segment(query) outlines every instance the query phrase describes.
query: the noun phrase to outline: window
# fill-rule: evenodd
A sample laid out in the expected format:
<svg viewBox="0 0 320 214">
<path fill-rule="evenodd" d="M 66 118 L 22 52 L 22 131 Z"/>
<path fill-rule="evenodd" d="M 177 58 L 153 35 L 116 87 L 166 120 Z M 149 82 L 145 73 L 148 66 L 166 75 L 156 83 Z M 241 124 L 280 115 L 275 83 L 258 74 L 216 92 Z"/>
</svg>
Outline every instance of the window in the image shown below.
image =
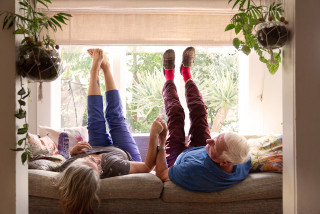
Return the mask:
<svg viewBox="0 0 320 214">
<path fill-rule="evenodd" d="M 165 80 L 163 76 L 162 65 L 162 54 L 166 49 L 171 48 L 175 50 L 176 54 L 176 65 L 175 82 L 177 86 L 180 100 L 185 110 L 186 116 L 186 132 L 189 128 L 188 112 L 184 97 L 184 84 L 179 71 L 182 54 L 185 47 L 141 46 L 113 46 L 111 47 L 101 47 L 104 51 L 110 63 L 116 83 L 120 92 L 127 121 L 132 133 L 148 133 L 150 129 L 151 124 L 156 117 L 160 116 L 167 120 L 164 109 L 161 91 Z M 238 69 L 238 54 L 230 47 L 196 47 L 196 55 L 195 62 L 192 72 L 193 77 L 199 88 L 208 107 L 208 120 L 211 131 L 238 130 L 238 79 L 239 74 Z M 91 61 L 90 57 L 86 52 L 87 46 L 62 46 L 61 51 L 62 59 L 64 64 L 65 70 L 61 77 L 61 127 L 77 126 L 86 125 L 87 116 L 86 105 L 86 99 Z M 100 81 L 101 85 L 101 90 L 105 91 L 104 81 Z M 222 128 L 214 126 L 213 124 L 222 124 Z"/>
</svg>

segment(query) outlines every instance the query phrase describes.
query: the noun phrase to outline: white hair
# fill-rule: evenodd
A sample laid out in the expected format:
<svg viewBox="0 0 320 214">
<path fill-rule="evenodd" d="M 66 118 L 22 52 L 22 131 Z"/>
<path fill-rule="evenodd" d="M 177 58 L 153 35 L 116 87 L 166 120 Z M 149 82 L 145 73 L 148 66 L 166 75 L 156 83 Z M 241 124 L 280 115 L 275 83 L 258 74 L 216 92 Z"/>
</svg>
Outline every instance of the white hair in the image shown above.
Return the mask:
<svg viewBox="0 0 320 214">
<path fill-rule="evenodd" d="M 241 164 L 246 162 L 249 160 L 250 156 L 249 151 L 250 153 L 250 147 L 245 137 L 233 132 L 226 132 L 228 133 L 224 133 L 224 140 L 226 144 L 227 148 L 226 150 L 222 152 L 221 159 L 225 160 L 233 164 Z"/>
</svg>

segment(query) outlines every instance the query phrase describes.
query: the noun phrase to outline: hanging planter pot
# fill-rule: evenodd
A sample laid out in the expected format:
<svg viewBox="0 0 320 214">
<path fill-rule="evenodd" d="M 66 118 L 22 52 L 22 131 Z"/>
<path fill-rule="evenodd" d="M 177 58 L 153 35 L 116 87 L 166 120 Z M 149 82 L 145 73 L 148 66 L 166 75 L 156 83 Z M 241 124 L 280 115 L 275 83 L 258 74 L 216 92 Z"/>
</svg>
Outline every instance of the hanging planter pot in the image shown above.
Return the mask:
<svg viewBox="0 0 320 214">
<path fill-rule="evenodd" d="M 38 82 L 48 82 L 57 79 L 62 72 L 62 66 L 61 59 L 58 52 L 54 49 L 47 49 L 41 46 L 27 45 L 22 45 L 20 48 L 18 60 L 18 71 L 23 77 L 27 77 L 31 80 Z"/>
<path fill-rule="evenodd" d="M 228 0 L 228 4 L 232 4 L 233 9 L 238 7 L 238 12 L 231 17 L 230 24 L 226 25 L 225 31 L 234 30 L 235 36 L 233 40 L 233 46 L 238 50 L 243 52 L 244 54 L 248 55 L 254 50 L 259 57 L 260 62 L 265 63 L 270 74 L 275 74 L 280 66 L 281 60 L 281 47 L 287 42 L 289 35 L 289 31 L 286 26 L 288 23 L 284 16 L 283 4 L 276 1 L 271 1 L 270 3 L 263 1 L 258 2 L 250 0 Z M 270 60 L 267 56 L 271 55 Z"/>
<path fill-rule="evenodd" d="M 36 82 L 40 82 L 39 89 L 39 100 L 41 100 L 43 96 L 42 95 L 42 82 L 49 82 L 54 80 L 58 78 L 62 72 L 62 64 L 61 59 L 57 50 L 50 48 L 49 49 L 41 46 L 36 46 L 32 44 L 21 45 L 20 47 L 18 59 L 18 70 L 19 74 L 31 80 Z"/>
<path fill-rule="evenodd" d="M 289 34 L 288 30 L 283 22 L 275 21 L 268 21 L 270 22 L 265 22 L 258 25 L 258 27 L 256 35 L 258 41 L 260 45 L 261 46 L 266 49 L 269 50 L 271 56 L 270 57 L 270 64 L 275 64 L 275 61 L 273 55 L 273 49 L 277 49 L 282 47 L 283 46 L 284 46 L 288 39 Z"/>
<path fill-rule="evenodd" d="M 0 17 L 4 16 L 2 29 L 10 29 L 15 28 L 14 34 L 20 34 L 22 39 L 17 60 L 17 69 L 20 79 L 21 87 L 17 94 L 19 98 L 18 101 L 19 106 L 14 117 L 24 120 L 24 123 L 22 127 L 18 127 L 17 134 L 20 135 L 16 148 L 12 149 L 14 151 L 23 151 L 21 158 L 22 163 L 24 163 L 32 157 L 28 141 L 28 126 L 26 118 L 27 112 L 25 99 L 31 94 L 29 89 L 25 89 L 22 77 L 26 77 L 31 80 L 40 82 L 39 91 L 39 99 L 42 100 L 42 82 L 51 81 L 57 79 L 62 72 L 61 60 L 57 51 L 59 47 L 52 38 L 48 35 L 57 31 L 58 29 L 63 30 L 61 25 L 65 25 L 71 16 L 71 14 L 66 13 L 44 14 L 41 8 L 49 9 L 48 4 L 53 3 L 49 0 L 18 0 L 16 4 L 20 6 L 15 10 L 20 12 L 16 14 L 10 11 L 4 11 L 0 10 Z"/>
</svg>

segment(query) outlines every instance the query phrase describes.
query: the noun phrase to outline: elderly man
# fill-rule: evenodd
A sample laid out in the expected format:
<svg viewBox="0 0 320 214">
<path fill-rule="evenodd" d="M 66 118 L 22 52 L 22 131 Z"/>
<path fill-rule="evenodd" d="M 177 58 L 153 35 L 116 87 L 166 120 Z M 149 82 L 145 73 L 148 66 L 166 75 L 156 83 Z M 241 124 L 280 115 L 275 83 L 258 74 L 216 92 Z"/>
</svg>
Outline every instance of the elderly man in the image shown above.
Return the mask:
<svg viewBox="0 0 320 214">
<path fill-rule="evenodd" d="M 230 187 L 246 178 L 250 168 L 251 162 L 249 154 L 249 146 L 245 138 L 235 133 L 230 132 L 221 134 L 211 140 L 207 118 L 207 108 L 199 91 L 191 76 L 191 68 L 193 64 L 195 55 L 195 48 L 189 47 L 183 53 L 183 60 L 180 68 L 180 72 L 184 79 L 185 83 L 185 95 L 190 114 L 190 120 L 191 124 L 188 136 L 188 144 L 185 145 L 184 121 L 185 117 L 183 109 L 180 103 L 175 84 L 174 85 L 175 54 L 172 49 L 167 50 L 163 56 L 163 69 L 166 80 L 162 92 L 168 121 L 167 126 L 161 119 L 157 119 L 161 131 L 159 135 L 160 146 L 158 146 L 158 151 L 156 163 L 156 174 L 161 180 L 166 181 L 170 180 L 183 188 L 191 191 L 210 192 L 216 191 Z"/>
</svg>

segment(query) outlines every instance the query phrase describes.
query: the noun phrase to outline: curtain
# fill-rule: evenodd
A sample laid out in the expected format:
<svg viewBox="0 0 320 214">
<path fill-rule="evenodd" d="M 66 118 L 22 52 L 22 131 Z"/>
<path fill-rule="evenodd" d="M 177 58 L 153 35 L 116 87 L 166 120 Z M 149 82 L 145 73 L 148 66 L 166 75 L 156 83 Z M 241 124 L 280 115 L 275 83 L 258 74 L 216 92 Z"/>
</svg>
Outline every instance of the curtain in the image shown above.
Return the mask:
<svg viewBox="0 0 320 214">
<path fill-rule="evenodd" d="M 73 16 L 67 26 L 63 26 L 63 31 L 57 31 L 52 37 L 56 40 L 58 44 L 67 45 L 154 45 L 232 45 L 233 31 L 224 32 L 224 29 L 229 23 L 233 13 L 227 7 L 227 1 L 197 1 L 193 0 L 187 1 L 103 1 L 90 1 L 86 0 L 70 1 L 55 0 L 47 13 L 66 12 L 71 13 Z"/>
</svg>

